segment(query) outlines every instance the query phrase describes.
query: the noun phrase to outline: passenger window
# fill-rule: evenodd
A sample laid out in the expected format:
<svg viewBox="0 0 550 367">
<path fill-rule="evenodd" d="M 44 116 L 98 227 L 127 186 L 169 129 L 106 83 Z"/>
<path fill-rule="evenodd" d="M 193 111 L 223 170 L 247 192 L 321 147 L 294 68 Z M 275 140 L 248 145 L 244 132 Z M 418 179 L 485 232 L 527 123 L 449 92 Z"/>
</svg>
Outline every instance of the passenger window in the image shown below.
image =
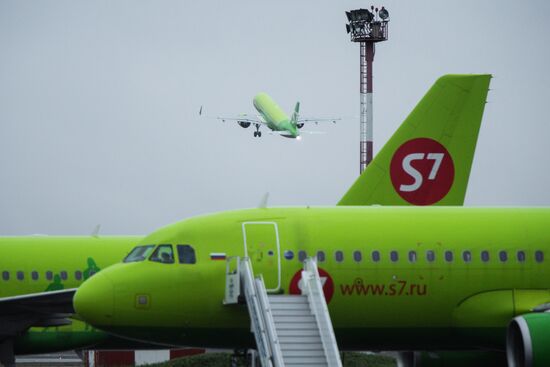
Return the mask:
<svg viewBox="0 0 550 367">
<path fill-rule="evenodd" d="M 398 252 L 396 251 L 391 251 L 390 254 L 390 260 L 393 262 L 397 262 L 399 258 Z"/>
<path fill-rule="evenodd" d="M 17 279 L 21 281 L 24 280 L 24 272 L 22 271 L 17 271 L 16 275 Z"/>
<path fill-rule="evenodd" d="M 379 251 L 373 251 L 372 254 L 372 258 L 373 262 L 379 262 L 380 260 L 380 255 Z"/>
<path fill-rule="evenodd" d="M 154 245 L 147 245 L 143 246 L 138 246 L 133 249 L 124 259 L 123 261 L 124 263 L 133 262 L 137 262 L 145 260 L 151 253 L 153 251 Z"/>
<path fill-rule="evenodd" d="M 150 262 L 151 261 L 159 262 L 165 264 L 170 264 L 174 263 L 173 250 L 172 245 L 165 244 L 163 245 L 159 245 L 153 253 L 150 258 Z"/>
<path fill-rule="evenodd" d="M 540 263 L 544 261 L 544 253 L 542 251 L 538 250 L 535 253 L 535 258 L 536 262 Z"/>
<path fill-rule="evenodd" d="M 409 262 L 414 263 L 416 262 L 417 258 L 417 256 L 416 251 L 409 251 L 408 256 L 408 258 Z"/>
<path fill-rule="evenodd" d="M 53 272 L 51 271 L 46 271 L 46 279 L 50 281 L 53 279 Z"/>
<path fill-rule="evenodd" d="M 341 251 L 336 251 L 335 254 L 335 260 L 338 262 L 342 262 L 344 258 L 343 252 Z"/>
<path fill-rule="evenodd" d="M 433 262 L 435 259 L 435 252 L 432 250 L 428 250 L 426 253 L 426 258 L 428 262 Z"/>
<path fill-rule="evenodd" d="M 37 279 L 38 281 L 39 275 L 37 271 L 33 271 L 32 270 L 31 275 L 32 280 L 36 281 Z"/>
<path fill-rule="evenodd" d="M 500 251 L 499 254 L 499 258 L 501 262 L 506 262 L 508 259 L 507 252 L 505 251 Z"/>
<path fill-rule="evenodd" d="M 293 251 L 289 250 L 286 250 L 284 253 L 284 255 L 285 259 L 290 260 L 292 260 L 294 258 L 294 254 Z"/>
<path fill-rule="evenodd" d="M 354 251 L 353 256 L 355 262 L 361 262 L 362 260 L 362 255 L 361 251 L 357 250 L 358 251 Z"/>
<path fill-rule="evenodd" d="M 525 262 L 526 258 L 526 255 L 524 251 L 518 251 L 517 254 L 517 258 L 518 262 Z"/>
<path fill-rule="evenodd" d="M 195 264 L 196 262 L 196 257 L 195 252 L 192 246 L 188 245 L 177 245 L 178 254 L 179 258 L 179 263 L 182 264 Z"/>
<path fill-rule="evenodd" d="M 490 260 L 490 256 L 488 251 L 485 250 L 481 252 L 481 260 L 484 262 L 488 262 Z"/>
<path fill-rule="evenodd" d="M 68 277 L 68 275 L 66 271 L 61 271 L 60 274 L 62 280 L 66 281 Z"/>
<path fill-rule="evenodd" d="M 78 270 L 76 271 L 75 272 L 75 279 L 79 281 L 80 280 L 82 279 L 82 272 Z"/>
<path fill-rule="evenodd" d="M 471 252 L 469 251 L 464 251 L 463 254 L 463 258 L 464 262 L 468 263 L 471 262 L 472 258 Z"/>
<path fill-rule="evenodd" d="M 325 260 L 325 255 L 324 251 L 318 251 L 317 254 L 317 261 L 320 262 L 324 262 Z"/>
<path fill-rule="evenodd" d="M 448 262 L 452 262 L 453 260 L 453 252 L 451 251 L 445 251 L 445 260 Z"/>
<path fill-rule="evenodd" d="M 8 281 L 10 279 L 10 275 L 9 271 L 3 271 L 2 276 L 2 277 L 4 281 Z"/>
<path fill-rule="evenodd" d="M 307 253 L 305 251 L 301 250 L 298 253 L 298 259 L 301 263 L 302 262 L 306 259 L 307 255 Z"/>
</svg>

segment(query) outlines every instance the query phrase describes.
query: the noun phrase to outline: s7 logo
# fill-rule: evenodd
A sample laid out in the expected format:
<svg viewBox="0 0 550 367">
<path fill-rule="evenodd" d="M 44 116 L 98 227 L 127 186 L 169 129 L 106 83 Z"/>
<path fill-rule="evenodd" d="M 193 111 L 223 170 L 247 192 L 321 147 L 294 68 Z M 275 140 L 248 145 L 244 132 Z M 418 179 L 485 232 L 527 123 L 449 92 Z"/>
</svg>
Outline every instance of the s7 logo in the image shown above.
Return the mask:
<svg viewBox="0 0 550 367">
<path fill-rule="evenodd" d="M 428 180 L 435 180 L 443 159 L 444 157 L 444 153 L 411 153 L 404 157 L 402 164 L 402 169 L 415 180 L 412 184 L 400 184 L 399 190 L 403 192 L 412 192 L 418 190 L 422 186 L 424 178 L 420 172 L 412 166 L 412 162 L 418 160 L 433 160 L 433 164 L 428 176 Z"/>
<path fill-rule="evenodd" d="M 403 199 L 409 203 L 415 205 L 431 205 L 443 199 L 449 192 L 453 184 L 455 176 L 455 171 L 452 157 L 448 150 L 438 141 L 428 138 L 416 138 L 403 143 L 394 153 L 390 163 L 390 177 L 392 185 L 396 193 Z"/>
</svg>

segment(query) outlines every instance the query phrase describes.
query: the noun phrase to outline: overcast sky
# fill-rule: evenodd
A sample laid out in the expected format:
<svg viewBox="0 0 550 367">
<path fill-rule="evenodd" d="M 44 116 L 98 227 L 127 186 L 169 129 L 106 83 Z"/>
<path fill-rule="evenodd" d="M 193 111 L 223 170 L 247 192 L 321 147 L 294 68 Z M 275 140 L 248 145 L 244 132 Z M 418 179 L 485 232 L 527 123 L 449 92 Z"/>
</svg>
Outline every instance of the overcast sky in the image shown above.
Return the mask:
<svg viewBox="0 0 550 367">
<path fill-rule="evenodd" d="M 254 138 L 252 129 L 243 129 L 233 124 L 199 119 L 198 110 L 202 104 L 209 115 L 254 112 L 251 100 L 260 91 L 268 92 L 288 113 L 299 99 L 303 116 L 358 116 L 359 107 L 359 46 L 350 42 L 345 30 L 345 10 L 370 6 L 370 1 L 256 1 L 0 1 L 0 235 L 47 234 L 89 234 L 99 222 L 104 234 L 147 234 L 162 225 L 201 213 L 257 206 L 265 192 L 270 192 L 270 205 L 334 205 L 358 175 L 359 123 L 354 119 L 320 128 L 328 134 L 307 136 L 300 142 L 266 134 L 260 139 Z M 466 201 L 469 206 L 500 205 L 550 205 L 550 122 L 548 116 L 550 77 L 550 1 L 433 1 L 388 1 L 384 4 L 390 12 L 389 41 L 377 45 L 374 70 L 374 132 L 376 153 L 439 75 L 447 73 L 490 73 L 494 75 L 478 143 Z"/>
</svg>

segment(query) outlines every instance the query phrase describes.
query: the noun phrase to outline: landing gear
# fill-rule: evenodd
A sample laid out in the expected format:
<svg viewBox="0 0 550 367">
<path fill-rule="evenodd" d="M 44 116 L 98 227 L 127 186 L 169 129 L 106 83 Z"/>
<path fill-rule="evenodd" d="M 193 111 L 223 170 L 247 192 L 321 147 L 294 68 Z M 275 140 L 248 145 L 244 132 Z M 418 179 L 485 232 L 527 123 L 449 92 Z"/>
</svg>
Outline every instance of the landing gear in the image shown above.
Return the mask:
<svg viewBox="0 0 550 367">
<path fill-rule="evenodd" d="M 262 134 L 261 133 L 259 130 L 260 129 L 260 125 L 259 124 L 255 124 L 256 130 L 254 133 L 254 137 L 261 137 Z"/>
</svg>

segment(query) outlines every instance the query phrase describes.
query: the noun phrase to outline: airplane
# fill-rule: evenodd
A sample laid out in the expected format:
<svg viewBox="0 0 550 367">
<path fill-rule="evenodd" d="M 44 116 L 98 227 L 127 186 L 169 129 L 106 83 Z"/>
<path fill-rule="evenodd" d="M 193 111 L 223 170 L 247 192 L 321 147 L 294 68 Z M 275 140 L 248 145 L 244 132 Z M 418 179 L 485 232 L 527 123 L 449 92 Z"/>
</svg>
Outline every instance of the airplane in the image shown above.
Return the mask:
<svg viewBox="0 0 550 367">
<path fill-rule="evenodd" d="M 144 236 L 98 236 L 96 232 L 91 236 L 34 236 L 0 237 L 0 273 L 2 285 L 0 289 L 0 324 L 7 325 L 0 334 L 0 364 L 11 365 L 14 354 L 37 354 L 72 349 L 82 349 L 94 345 L 94 349 L 150 349 L 152 344 L 143 344 L 118 338 L 96 329 L 77 319 L 68 319 L 73 310 L 72 305 L 62 307 L 59 303 L 69 300 L 75 289 L 90 275 L 123 259 Z M 450 96 L 448 104 L 457 101 L 450 110 L 455 119 L 447 121 L 441 115 L 425 116 L 420 120 L 411 114 L 370 164 L 377 169 L 366 170 L 351 187 L 338 204 L 347 206 L 376 204 L 381 205 L 463 205 L 482 116 L 484 96 L 476 96 L 479 102 L 475 110 L 462 108 L 464 96 Z M 393 191 L 392 175 L 383 167 L 390 167 L 394 155 L 410 145 L 410 141 L 414 141 L 419 150 L 433 149 L 435 144 L 446 145 L 445 151 L 453 157 L 453 183 L 444 197 L 431 203 L 412 200 Z M 437 180 L 426 180 L 423 192 L 437 191 L 439 179 L 450 173 L 442 170 Z M 421 140 L 415 139 L 420 135 L 408 134 L 414 125 L 422 136 L 431 138 Z M 425 167 L 416 162 L 414 166 L 425 175 Z M 55 306 L 44 306 L 45 301 L 57 302 Z M 455 116 L 468 115 L 460 119 Z M 411 178 L 416 174 L 413 169 Z"/>
<path fill-rule="evenodd" d="M 550 250 L 550 208 L 501 208 L 349 206 L 331 207 L 287 207 L 235 210 L 190 218 L 164 227 L 144 238 L 123 262 L 109 267 L 80 287 L 72 300 L 77 314 L 92 325 L 115 335 L 144 341 L 205 347 L 238 348 L 255 347 L 248 314 L 244 307 L 223 305 L 226 275 L 225 259 L 249 257 L 255 274 L 262 276 L 267 289 L 276 294 L 298 294 L 303 260 L 314 256 L 325 280 L 323 289 L 340 350 L 394 350 L 400 352 L 405 366 L 443 365 L 494 366 L 549 366 L 550 356 L 546 351 L 550 333 L 550 269 L 548 265 Z M 490 80 L 490 75 L 448 75 L 439 79 L 407 119 L 400 132 L 410 140 L 393 145 L 393 155 L 382 164 L 369 165 L 366 170 L 376 171 L 381 182 L 387 174 L 399 196 L 415 203 L 428 203 L 449 193 L 442 183 L 428 194 L 423 188 L 443 172 L 452 172 L 452 154 L 440 156 L 441 150 L 421 150 L 408 142 L 427 139 L 423 122 L 434 117 L 446 125 L 441 131 L 445 147 L 461 145 L 453 138 L 462 121 L 482 113 Z M 151 256 L 132 256 L 145 251 Z"/>
<path fill-rule="evenodd" d="M 301 133 L 317 134 L 321 132 L 305 131 L 299 131 L 306 123 L 316 123 L 328 121 L 335 123 L 342 119 L 338 118 L 302 118 L 299 116 L 300 102 L 296 103 L 292 116 L 290 118 L 276 103 L 268 94 L 262 92 L 256 95 L 253 99 L 253 104 L 259 115 L 252 115 L 244 114 L 234 117 L 216 117 L 223 122 L 228 121 L 234 121 L 243 128 L 247 128 L 252 125 L 257 129 L 254 132 L 254 137 L 262 137 L 260 127 L 265 126 L 270 129 L 270 134 L 277 134 L 283 137 L 301 140 Z M 202 105 L 199 111 L 200 116 L 203 112 Z"/>
</svg>

